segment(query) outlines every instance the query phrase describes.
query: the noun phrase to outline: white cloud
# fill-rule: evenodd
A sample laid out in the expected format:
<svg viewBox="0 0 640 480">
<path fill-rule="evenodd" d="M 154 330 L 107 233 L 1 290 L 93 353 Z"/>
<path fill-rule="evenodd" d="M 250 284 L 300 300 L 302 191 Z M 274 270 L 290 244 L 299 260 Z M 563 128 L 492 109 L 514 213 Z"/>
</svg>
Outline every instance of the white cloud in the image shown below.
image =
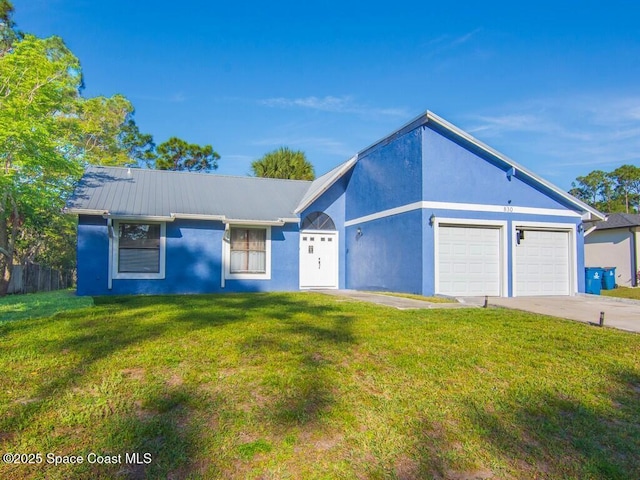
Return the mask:
<svg viewBox="0 0 640 480">
<path fill-rule="evenodd" d="M 469 133 L 480 132 L 486 132 L 495 134 L 499 134 L 510 131 L 541 131 L 548 130 L 549 127 L 542 118 L 536 115 L 519 113 L 509 113 L 505 114 L 492 116 L 482 115 L 473 117 L 478 124 L 468 129 Z"/>
<path fill-rule="evenodd" d="M 344 113 L 348 114 L 405 117 L 407 116 L 407 110 L 403 108 L 380 108 L 367 106 L 356 103 L 351 96 L 343 96 L 339 97 L 333 96 L 318 97 L 314 96 L 295 98 L 278 97 L 259 100 L 259 104 L 267 107 L 278 108 L 302 108 L 327 112 Z"/>
<path fill-rule="evenodd" d="M 459 36 L 454 36 L 447 34 L 439 36 L 427 42 L 424 46 L 425 54 L 426 58 L 431 58 L 446 53 L 451 53 L 452 50 L 467 43 L 483 29 L 478 28 Z"/>
<path fill-rule="evenodd" d="M 566 187 L 577 177 L 598 168 L 608 170 L 626 163 L 640 165 L 640 97 L 619 95 L 583 94 L 556 98 L 540 98 L 494 108 L 488 111 L 466 116 L 470 124 L 462 126 L 469 132 L 509 155 L 520 163 Z"/>
</svg>

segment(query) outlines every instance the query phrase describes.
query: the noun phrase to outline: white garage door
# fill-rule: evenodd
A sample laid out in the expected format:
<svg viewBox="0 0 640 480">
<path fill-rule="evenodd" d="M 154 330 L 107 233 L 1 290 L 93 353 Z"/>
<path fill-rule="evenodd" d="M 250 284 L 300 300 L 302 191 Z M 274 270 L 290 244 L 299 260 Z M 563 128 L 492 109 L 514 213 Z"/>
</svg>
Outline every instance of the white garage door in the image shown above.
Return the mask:
<svg viewBox="0 0 640 480">
<path fill-rule="evenodd" d="M 485 295 L 500 296 L 500 229 L 496 228 L 457 226 L 439 226 L 438 233 L 438 278 L 437 293 L 454 296 L 478 296 Z"/>
<path fill-rule="evenodd" d="M 523 229 L 523 238 L 515 245 L 515 295 L 520 296 L 543 295 L 570 295 L 569 233 L 560 231 L 527 230 Z"/>
</svg>

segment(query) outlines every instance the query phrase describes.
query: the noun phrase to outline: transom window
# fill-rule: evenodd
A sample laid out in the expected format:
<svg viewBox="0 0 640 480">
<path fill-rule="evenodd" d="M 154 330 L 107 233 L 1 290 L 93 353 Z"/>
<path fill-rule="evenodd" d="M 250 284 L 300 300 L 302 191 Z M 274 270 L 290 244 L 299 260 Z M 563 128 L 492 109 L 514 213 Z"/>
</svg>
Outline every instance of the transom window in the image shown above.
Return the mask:
<svg viewBox="0 0 640 480">
<path fill-rule="evenodd" d="M 230 230 L 230 251 L 231 249 L 230 273 L 266 273 L 267 245 L 267 233 L 266 229 L 260 228 L 248 228 L 232 227 Z"/>
<path fill-rule="evenodd" d="M 335 230 L 335 225 L 331 217 L 323 212 L 317 211 L 311 213 L 305 217 L 303 221 L 301 226 L 301 230 Z"/>
</svg>

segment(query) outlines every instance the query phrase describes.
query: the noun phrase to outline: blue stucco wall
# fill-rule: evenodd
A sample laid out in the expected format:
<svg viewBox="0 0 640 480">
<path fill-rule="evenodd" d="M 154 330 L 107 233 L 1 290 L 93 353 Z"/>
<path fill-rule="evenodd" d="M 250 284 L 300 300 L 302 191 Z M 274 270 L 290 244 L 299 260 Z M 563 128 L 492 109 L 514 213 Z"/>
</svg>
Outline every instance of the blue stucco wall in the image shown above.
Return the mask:
<svg viewBox="0 0 640 480">
<path fill-rule="evenodd" d="M 351 179 L 347 187 L 346 206 L 346 219 L 348 220 L 421 200 L 422 193 L 421 176 L 421 131 L 417 129 L 394 140 L 388 144 L 374 149 L 368 153 L 360 156 L 354 168 Z"/>
<path fill-rule="evenodd" d="M 227 291 L 281 291 L 298 290 L 298 265 L 297 258 L 298 238 L 297 225 L 289 224 L 271 229 L 271 280 L 226 280 L 225 288 L 221 289 L 222 259 L 222 241 L 224 226 L 221 222 L 184 220 L 178 220 L 166 223 L 166 259 L 165 278 L 160 280 L 113 279 L 112 290 L 108 290 L 108 263 L 109 245 L 106 221 L 100 217 L 79 216 L 77 260 L 78 266 L 78 284 L 77 291 L 79 295 L 138 294 L 197 293 L 209 293 Z"/>
<path fill-rule="evenodd" d="M 446 132 L 423 126 L 363 155 L 355 166 L 352 178 L 346 189 L 346 220 L 353 220 L 363 216 L 421 201 L 461 203 L 563 210 L 567 209 L 567 202 L 556 194 L 517 176 L 508 178 L 506 174 L 508 167 L 472 146 L 454 138 Z M 435 292 L 435 266 L 433 229 L 429 224 L 429 217 L 433 214 L 440 218 L 507 221 L 507 294 L 512 295 L 512 227 L 514 223 L 525 222 L 568 224 L 578 225 L 582 220 L 578 217 L 502 212 L 485 212 L 453 210 L 444 208 L 422 209 L 352 225 L 346 229 L 346 288 L 377 290 L 390 290 L 431 295 Z M 583 235 L 577 232 L 576 271 L 579 291 L 584 291 L 584 264 Z M 364 234 L 356 240 L 356 231 L 359 226 Z"/>
<path fill-rule="evenodd" d="M 346 286 L 351 289 L 421 293 L 422 289 L 422 226 L 422 214 L 421 209 L 406 213 L 351 226 L 346 229 L 346 245 L 347 249 L 346 264 Z M 357 237 L 357 228 L 361 228 L 362 235 Z"/>
<path fill-rule="evenodd" d="M 538 186 L 534 187 L 528 179 L 523 180 L 516 175 L 509 180 L 506 174 L 507 166 L 481 152 L 469 144 L 465 145 L 456 142 L 445 132 L 426 126 L 422 128 L 422 147 L 424 166 L 422 173 L 423 200 L 446 202 L 467 203 L 544 208 L 566 208 L 566 202 L 559 198 L 555 198 Z"/>
<path fill-rule="evenodd" d="M 400 291 L 416 293 L 421 292 L 422 276 L 420 266 L 422 262 L 421 211 L 417 211 L 346 227 L 345 286 L 351 289 Z M 422 196 L 422 143 L 420 130 L 416 129 L 360 155 L 346 189 L 346 220 L 352 220 L 366 215 L 420 201 Z M 359 226 L 364 234 L 359 239 L 356 235 Z"/>
<path fill-rule="evenodd" d="M 109 243 L 106 220 L 100 217 L 80 216 L 78 222 L 77 245 L 77 295 L 99 295 L 106 291 L 108 278 L 108 258 L 107 254 Z"/>
</svg>

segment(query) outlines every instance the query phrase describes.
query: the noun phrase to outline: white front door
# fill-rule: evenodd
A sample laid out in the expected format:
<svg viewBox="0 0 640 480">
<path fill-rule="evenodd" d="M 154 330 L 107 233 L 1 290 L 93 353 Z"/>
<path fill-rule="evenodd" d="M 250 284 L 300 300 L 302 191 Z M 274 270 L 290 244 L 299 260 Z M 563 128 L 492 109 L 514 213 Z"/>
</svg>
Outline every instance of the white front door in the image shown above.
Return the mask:
<svg viewBox="0 0 640 480">
<path fill-rule="evenodd" d="M 521 233 L 521 238 L 515 245 L 515 288 L 514 295 L 519 296 L 544 295 L 570 295 L 570 277 L 569 232 L 565 231 L 533 230 L 518 228 Z"/>
<path fill-rule="evenodd" d="M 302 231 L 300 234 L 300 250 L 299 254 L 300 262 L 300 288 L 338 288 L 338 236 L 337 232 L 317 231 Z"/>
</svg>

